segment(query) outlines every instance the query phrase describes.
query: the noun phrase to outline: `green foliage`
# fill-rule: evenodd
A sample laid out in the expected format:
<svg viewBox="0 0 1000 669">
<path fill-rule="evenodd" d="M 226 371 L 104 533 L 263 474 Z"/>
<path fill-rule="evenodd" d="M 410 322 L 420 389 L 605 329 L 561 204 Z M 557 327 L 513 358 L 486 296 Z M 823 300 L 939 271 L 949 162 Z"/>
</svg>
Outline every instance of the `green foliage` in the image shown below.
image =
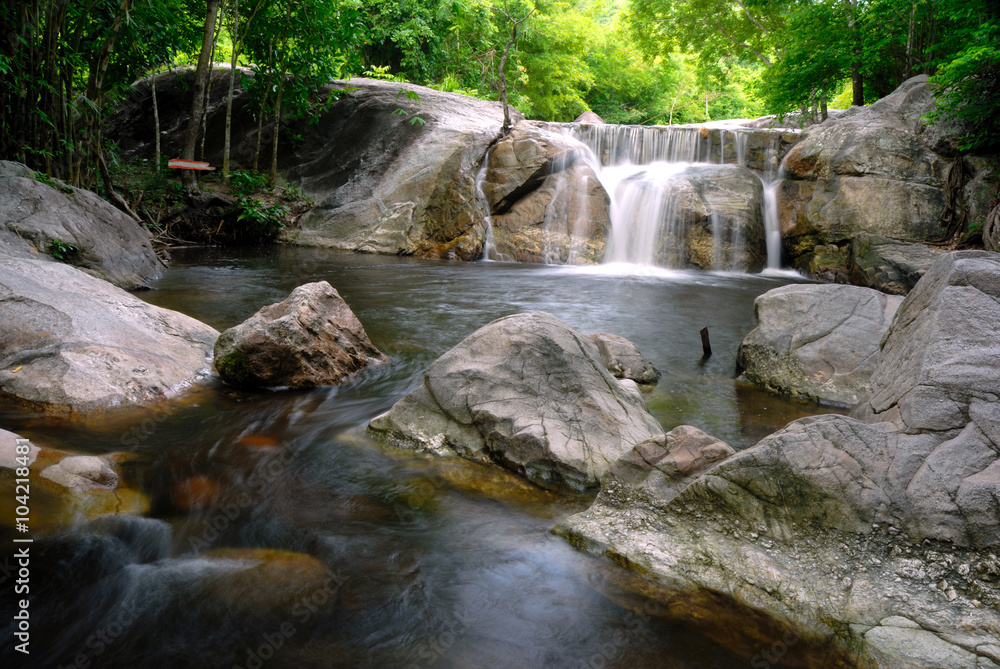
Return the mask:
<svg viewBox="0 0 1000 669">
<path fill-rule="evenodd" d="M 1000 22 L 994 19 L 983 23 L 978 28 L 971 42 L 957 54 L 955 58 L 943 66 L 931 81 L 932 85 L 941 95 L 936 111 L 930 115 L 932 122 L 946 118 L 955 119 L 973 130 L 963 135 L 959 149 L 986 152 L 1000 150 Z"/>
<path fill-rule="evenodd" d="M 63 262 L 69 262 L 79 253 L 80 249 L 77 245 L 70 243 L 66 243 L 58 239 L 53 239 L 49 241 L 48 248 L 49 252 L 54 258 Z"/>
<path fill-rule="evenodd" d="M 241 197 L 235 205 L 236 221 L 243 222 L 243 227 L 239 236 L 241 243 L 258 243 L 273 240 L 284 227 L 283 219 L 289 212 L 288 208 L 283 205 L 270 205 L 251 197 Z"/>
<path fill-rule="evenodd" d="M 248 196 L 259 192 L 268 184 L 268 178 L 266 174 L 254 173 L 248 170 L 237 170 L 230 173 L 230 188 L 237 194 L 241 196 Z"/>
</svg>

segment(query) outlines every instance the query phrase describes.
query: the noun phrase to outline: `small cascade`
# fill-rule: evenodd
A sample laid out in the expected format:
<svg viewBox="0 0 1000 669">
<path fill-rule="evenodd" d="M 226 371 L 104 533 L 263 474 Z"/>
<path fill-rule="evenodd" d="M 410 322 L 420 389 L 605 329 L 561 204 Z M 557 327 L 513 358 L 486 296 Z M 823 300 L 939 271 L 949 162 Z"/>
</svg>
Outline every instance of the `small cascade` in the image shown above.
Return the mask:
<svg viewBox="0 0 1000 669">
<path fill-rule="evenodd" d="M 764 184 L 763 199 L 763 214 L 765 229 L 765 236 L 767 251 L 767 269 L 779 269 L 781 256 L 781 238 L 777 204 L 777 189 L 779 185 L 779 181 L 768 182 L 761 180 Z"/>
<path fill-rule="evenodd" d="M 497 254 L 491 212 L 483 187 L 488 170 L 489 160 L 489 149 L 483 157 L 482 164 L 477 174 L 475 184 L 479 203 L 483 210 L 486 226 L 483 248 L 482 260 L 487 261 L 496 259 Z"/>
</svg>

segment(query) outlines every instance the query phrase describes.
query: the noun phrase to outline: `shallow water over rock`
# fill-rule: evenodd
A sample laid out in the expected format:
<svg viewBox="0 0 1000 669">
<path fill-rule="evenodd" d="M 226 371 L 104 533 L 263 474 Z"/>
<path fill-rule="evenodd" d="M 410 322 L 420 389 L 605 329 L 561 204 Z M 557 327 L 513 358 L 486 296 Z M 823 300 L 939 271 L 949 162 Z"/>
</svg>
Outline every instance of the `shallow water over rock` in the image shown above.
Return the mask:
<svg viewBox="0 0 1000 669">
<path fill-rule="evenodd" d="M 738 386 L 733 379 L 737 346 L 753 325 L 753 299 L 790 278 L 608 268 L 584 269 L 490 263 L 448 263 L 290 248 L 257 251 L 198 249 L 175 253 L 174 265 L 143 299 L 193 316 L 220 330 L 235 325 L 303 283 L 326 280 L 339 291 L 390 363 L 367 370 L 346 386 L 287 392 L 236 390 L 216 380 L 169 404 L 102 417 L 99 423 L 65 423 L 13 409 L 0 408 L 0 424 L 44 446 L 88 452 L 135 450 L 147 463 L 138 479 L 151 500 L 150 520 L 128 527 L 78 529 L 76 535 L 37 543 L 39 584 L 31 604 L 39 666 L 71 665 L 79 655 L 100 666 L 279 667 L 675 667 L 679 669 L 744 667 L 758 654 L 782 643 L 782 666 L 843 666 L 816 646 L 784 645 L 786 632 L 715 597 L 665 591 L 612 564 L 579 553 L 549 530 L 560 520 L 587 507 L 591 499 L 543 491 L 506 471 L 461 460 L 441 460 L 387 450 L 365 436 L 363 426 L 419 384 L 427 365 L 474 330 L 503 315 L 544 309 L 583 332 L 609 332 L 628 337 L 664 375 L 644 396 L 651 411 L 666 429 L 689 423 L 741 450 L 793 419 L 825 410 Z M 698 330 L 710 329 L 714 355 L 703 361 Z"/>
</svg>

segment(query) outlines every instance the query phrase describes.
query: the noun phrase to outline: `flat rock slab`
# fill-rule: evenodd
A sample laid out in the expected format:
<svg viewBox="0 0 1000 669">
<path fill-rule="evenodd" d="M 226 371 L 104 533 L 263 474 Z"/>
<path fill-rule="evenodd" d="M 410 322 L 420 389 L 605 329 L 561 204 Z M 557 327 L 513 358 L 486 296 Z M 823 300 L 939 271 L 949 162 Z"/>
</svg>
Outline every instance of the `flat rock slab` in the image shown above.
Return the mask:
<svg viewBox="0 0 1000 669">
<path fill-rule="evenodd" d="M 614 461 L 635 445 L 664 433 L 661 427 L 649 413 L 634 382 L 617 380 L 606 370 L 594 342 L 559 319 L 542 311 L 502 318 L 476 331 L 432 364 L 425 373 L 423 385 L 370 424 L 369 430 L 399 445 L 444 455 L 457 454 L 476 459 L 489 459 L 518 472 L 539 485 L 586 489 L 594 486 Z"/>
<path fill-rule="evenodd" d="M 0 255 L 0 396 L 47 412 L 77 413 L 147 402 L 155 398 L 173 395 L 209 373 L 212 347 L 219 333 L 212 328 L 182 314 L 148 304 L 121 289 L 76 268 L 59 263 Z"/>
<path fill-rule="evenodd" d="M 888 296 L 876 290 L 846 285 L 788 285 L 769 291 L 755 299 L 754 310 L 757 327 L 747 335 L 737 352 L 737 370 L 741 379 L 781 394 L 851 407 L 863 396 L 866 384 L 876 367 L 880 343 L 902 301 L 901 297 Z"/>
<path fill-rule="evenodd" d="M 361 323 L 335 289 L 326 280 L 297 287 L 284 301 L 263 307 L 246 322 L 222 332 L 215 346 L 215 365 L 224 382 L 243 387 L 274 387 L 307 388 L 325 385 L 336 385 L 369 364 L 388 360 L 370 341 Z"/>
</svg>

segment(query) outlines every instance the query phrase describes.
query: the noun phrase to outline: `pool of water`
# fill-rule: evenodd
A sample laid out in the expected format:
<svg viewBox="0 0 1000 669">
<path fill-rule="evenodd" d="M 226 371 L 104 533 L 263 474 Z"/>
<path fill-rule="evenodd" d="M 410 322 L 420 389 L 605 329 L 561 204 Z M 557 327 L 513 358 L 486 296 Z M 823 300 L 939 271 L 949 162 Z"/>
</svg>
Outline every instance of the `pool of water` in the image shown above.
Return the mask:
<svg viewBox="0 0 1000 669">
<path fill-rule="evenodd" d="M 615 268 L 584 269 L 493 263 L 451 263 L 280 247 L 265 250 L 197 249 L 177 251 L 170 269 L 141 299 L 194 316 L 220 330 L 240 323 L 262 306 L 281 300 L 297 285 L 326 279 L 339 291 L 391 362 L 363 373 L 346 386 L 305 391 L 239 391 L 214 380 L 162 406 L 70 424 L 8 407 L 0 409 L 0 424 L 41 444 L 86 452 L 131 451 L 140 456 L 131 479 L 151 497 L 151 517 L 169 524 L 170 534 L 140 526 L 127 531 L 148 556 L 126 555 L 96 534 L 85 530 L 49 540 L 38 574 L 47 581 L 34 601 L 38 666 L 172 667 L 674 667 L 683 669 L 745 667 L 774 632 L 722 601 L 685 605 L 617 565 L 578 553 L 549 531 L 563 517 L 587 508 L 589 498 L 544 492 L 495 467 L 389 451 L 365 436 L 363 426 L 418 385 L 428 364 L 473 331 L 499 317 L 525 311 L 546 310 L 584 332 L 607 331 L 627 337 L 664 373 L 660 383 L 645 395 L 650 410 L 666 428 L 692 424 L 742 450 L 798 417 L 828 411 L 740 386 L 734 379 L 736 347 L 753 325 L 753 298 L 793 278 Z M 218 571 L 227 558 L 270 549 L 274 567 L 239 576 Z M 782 666 L 816 666 L 822 650 L 798 646 L 784 657 Z M 703 358 L 699 329 L 709 327 L 713 356 Z M 334 577 L 317 586 L 319 572 Z"/>
</svg>

